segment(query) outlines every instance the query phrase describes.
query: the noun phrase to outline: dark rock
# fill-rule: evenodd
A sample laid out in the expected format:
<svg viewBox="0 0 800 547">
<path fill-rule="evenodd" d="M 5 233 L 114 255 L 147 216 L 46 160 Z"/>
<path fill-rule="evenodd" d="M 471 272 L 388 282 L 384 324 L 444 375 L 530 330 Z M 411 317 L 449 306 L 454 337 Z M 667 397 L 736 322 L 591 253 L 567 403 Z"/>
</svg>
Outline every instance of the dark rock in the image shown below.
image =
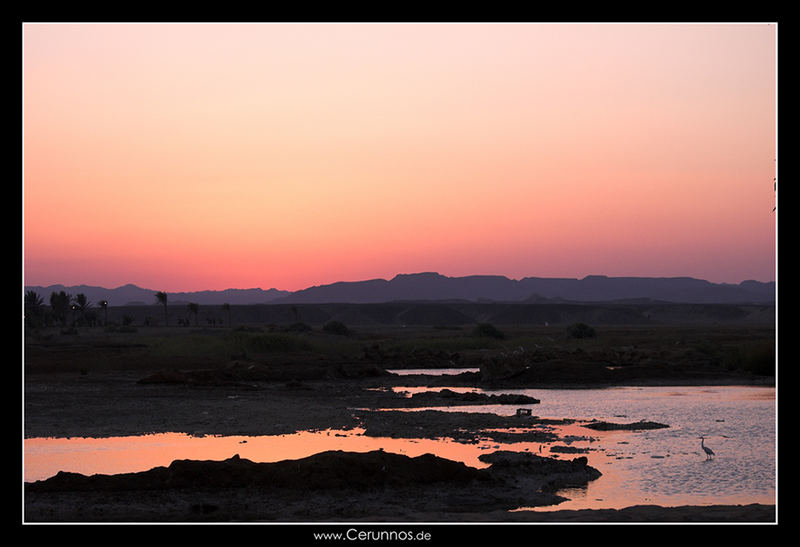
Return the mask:
<svg viewBox="0 0 800 547">
<path fill-rule="evenodd" d="M 294 390 L 313 390 L 313 388 L 297 380 L 291 380 L 285 383 L 286 388 Z"/>
<path fill-rule="evenodd" d="M 445 399 L 449 401 L 455 401 L 463 403 L 490 404 L 537 404 L 541 402 L 536 398 L 520 394 L 488 394 L 476 392 L 468 392 L 460 393 L 446 388 L 439 391 L 432 391 L 416 393 L 409 399 L 413 402 L 435 403 L 439 399 Z"/>
<path fill-rule="evenodd" d="M 213 504 L 207 503 L 200 503 L 198 504 L 193 504 L 191 507 L 191 511 L 195 513 L 208 514 L 212 513 L 219 510 L 219 506 Z"/>
<path fill-rule="evenodd" d="M 538 427 L 545 425 L 565 424 L 565 420 L 553 422 L 532 417 L 503 416 L 491 413 L 459 412 L 433 410 L 411 411 L 365 411 L 359 414 L 361 425 L 364 429 L 364 435 L 374 437 L 413 438 L 451 438 L 460 442 L 476 442 L 480 439 L 491 439 L 501 442 L 551 442 L 559 438 L 553 431 Z M 514 427 L 514 433 L 507 430 Z"/>
<path fill-rule="evenodd" d="M 167 467 L 157 467 L 144 472 L 113 475 L 85 475 L 61 472 L 49 479 L 26 484 L 26 489 L 35 492 L 153 490 L 192 488 L 206 488 L 223 489 L 253 487 L 261 489 L 296 489 L 305 491 L 349 488 L 358 490 L 415 484 L 452 483 L 467 483 L 474 480 L 489 480 L 486 471 L 469 467 L 462 463 L 426 454 L 414 458 L 379 450 L 366 453 L 335 451 L 322 452 L 302 459 L 265 463 L 258 463 L 236 456 L 224 461 L 175 460 Z"/>
<path fill-rule="evenodd" d="M 188 382 L 189 380 L 188 376 L 184 373 L 179 371 L 162 371 L 150 375 L 137 381 L 137 383 L 142 384 L 183 384 Z"/>
<path fill-rule="evenodd" d="M 573 473 L 577 471 L 594 470 L 600 477 L 600 472 L 588 466 L 588 459 L 584 456 L 569 460 L 562 460 L 550 458 L 527 452 L 497 451 L 479 456 L 479 460 L 491 464 L 491 469 L 510 468 L 520 467 L 524 468 L 526 473 L 533 473 L 547 475 L 558 473 Z"/>
<path fill-rule="evenodd" d="M 556 445 L 549 448 L 550 452 L 563 453 L 586 453 L 590 450 L 587 448 L 583 448 L 568 446 Z"/>
<path fill-rule="evenodd" d="M 645 430 L 667 428 L 670 426 L 655 422 L 643 421 L 627 424 L 623 424 L 599 421 L 586 424 L 582 426 L 590 429 L 602 431 L 621 430 Z"/>
<path fill-rule="evenodd" d="M 524 481 L 541 493 L 554 493 L 561 489 L 573 487 L 582 487 L 603 475 L 600 471 L 588 465 L 588 459 L 584 456 L 569 460 L 562 460 L 545 457 L 526 452 L 498 451 L 493 453 L 478 456 L 480 460 L 490 464 L 489 472 L 499 479 L 508 479 Z"/>
</svg>

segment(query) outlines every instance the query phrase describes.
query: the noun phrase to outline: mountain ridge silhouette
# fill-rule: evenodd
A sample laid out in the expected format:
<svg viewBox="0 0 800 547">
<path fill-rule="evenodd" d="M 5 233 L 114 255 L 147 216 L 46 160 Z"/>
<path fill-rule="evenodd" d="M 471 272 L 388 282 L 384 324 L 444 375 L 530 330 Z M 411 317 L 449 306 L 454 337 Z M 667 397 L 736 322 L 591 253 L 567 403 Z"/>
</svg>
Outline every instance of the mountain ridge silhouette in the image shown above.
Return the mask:
<svg viewBox="0 0 800 547">
<path fill-rule="evenodd" d="M 330 303 L 382 303 L 398 301 L 446 301 L 543 302 L 547 301 L 600 302 L 624 300 L 651 300 L 668 302 L 708 304 L 723 303 L 774 303 L 776 299 L 776 282 L 744 281 L 738 284 L 716 283 L 690 277 L 611 277 L 603 275 L 589 275 L 583 278 L 561 278 L 527 277 L 516 280 L 500 275 L 476 275 L 449 277 L 432 271 L 408 274 L 398 274 L 390 279 L 372 279 L 357 281 L 342 281 L 310 287 L 296 291 L 257 288 L 172 292 L 167 291 L 169 304 L 194 303 L 202 305 L 220 305 Z M 115 288 L 81 285 L 24 286 L 24 291 L 33 290 L 47 303 L 51 292 L 64 290 L 72 295 L 83 293 L 94 304 L 106 299 L 110 306 L 158 304 L 154 295 L 159 289 L 142 288 L 130 283 Z"/>
</svg>

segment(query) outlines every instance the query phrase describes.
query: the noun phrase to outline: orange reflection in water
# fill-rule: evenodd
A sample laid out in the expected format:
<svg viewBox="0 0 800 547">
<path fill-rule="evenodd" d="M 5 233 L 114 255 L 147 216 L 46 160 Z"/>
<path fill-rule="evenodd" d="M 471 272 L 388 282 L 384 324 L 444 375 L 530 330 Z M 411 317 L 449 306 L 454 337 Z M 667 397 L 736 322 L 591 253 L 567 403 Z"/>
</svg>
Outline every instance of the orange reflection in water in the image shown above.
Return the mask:
<svg viewBox="0 0 800 547">
<path fill-rule="evenodd" d="M 589 464 L 601 471 L 602 475 L 598 480 L 590 481 L 586 486 L 559 490 L 558 494 L 568 499 L 560 504 L 536 507 L 521 507 L 516 510 L 549 511 L 595 509 L 615 509 L 640 505 L 657 505 L 667 507 L 694 505 L 700 506 L 721 504 L 732 505 L 743 505 L 758 503 L 769 505 L 777 503 L 774 494 L 754 492 L 731 493 L 727 492 L 722 499 L 707 495 L 699 495 L 695 492 L 663 494 L 649 492 L 637 486 L 637 481 L 631 480 L 630 473 L 617 468 L 602 458 L 589 456 Z"/>
<path fill-rule="evenodd" d="M 356 429 L 351 431 L 307 431 L 275 436 L 191 436 L 181 433 L 166 433 L 138 436 L 99 438 L 32 438 L 24 440 L 24 480 L 28 482 L 46 479 L 63 470 L 87 475 L 98 474 L 113 474 L 143 471 L 160 466 L 167 466 L 174 460 L 184 459 L 205 460 L 224 460 L 236 454 L 243 458 L 258 462 L 272 462 L 306 457 L 316 453 L 331 450 L 365 452 L 381 449 L 414 457 L 428 453 L 480 468 L 488 466 L 477 458 L 490 450 L 510 449 L 509 445 L 490 442 L 465 444 L 450 440 L 382 438 L 362 436 L 363 430 Z M 536 451 L 540 445 L 533 443 L 513 443 L 513 449 L 519 451 Z"/>
</svg>

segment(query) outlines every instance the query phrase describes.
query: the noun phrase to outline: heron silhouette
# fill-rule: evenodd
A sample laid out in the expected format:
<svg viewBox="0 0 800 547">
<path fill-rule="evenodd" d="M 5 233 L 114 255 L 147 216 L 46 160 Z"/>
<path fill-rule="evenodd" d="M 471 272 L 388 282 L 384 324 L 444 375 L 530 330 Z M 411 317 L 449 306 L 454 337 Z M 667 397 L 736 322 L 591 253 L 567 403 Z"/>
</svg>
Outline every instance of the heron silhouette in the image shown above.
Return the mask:
<svg viewBox="0 0 800 547">
<path fill-rule="evenodd" d="M 714 454 L 713 450 L 712 450 L 704 445 L 704 436 L 700 436 L 702 437 L 699 437 L 701 441 L 701 447 L 705 453 L 706 455 L 706 460 L 713 459 Z"/>
</svg>

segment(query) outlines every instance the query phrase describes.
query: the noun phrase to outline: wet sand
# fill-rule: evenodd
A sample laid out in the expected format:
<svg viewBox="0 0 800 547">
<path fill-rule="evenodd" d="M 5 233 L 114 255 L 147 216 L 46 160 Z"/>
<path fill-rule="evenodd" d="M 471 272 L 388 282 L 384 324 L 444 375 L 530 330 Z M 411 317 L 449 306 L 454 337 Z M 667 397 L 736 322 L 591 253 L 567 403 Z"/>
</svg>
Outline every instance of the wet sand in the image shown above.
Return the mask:
<svg viewBox="0 0 800 547">
<path fill-rule="evenodd" d="M 416 413 L 366 410 L 469 403 L 450 394 L 409 398 L 385 388 L 409 383 L 409 378 L 381 374 L 362 378 L 319 380 L 262 381 L 229 375 L 226 382 L 204 382 L 160 374 L 124 371 L 81 374 L 30 374 L 25 383 L 25 433 L 27 437 L 98 437 L 136 435 L 163 432 L 182 432 L 192 435 L 277 435 L 304 430 L 364 428 L 364 434 L 377 437 L 434 438 L 448 436 L 465 443 L 496 434 L 496 442 L 503 442 L 503 429 L 523 427 L 526 441 L 558 442 L 546 424 L 534 416 L 501 416 L 483 413 L 422 411 Z M 617 510 L 545 511 L 513 511 L 518 507 L 556 504 L 553 492 L 560 487 L 579 485 L 593 479 L 582 462 L 568 474 L 534 474 L 522 468 L 495 470 L 491 480 L 456 483 L 420 484 L 376 482 L 362 489 L 330 488 L 178 487 L 168 483 L 154 488 L 76 489 L 74 485 L 38 489 L 25 487 L 25 520 L 29 522 L 433 522 L 445 523 L 482 522 L 775 522 L 775 507 L 761 505 L 664 508 L 645 505 Z M 570 455 L 560 463 L 581 460 Z"/>
<path fill-rule="evenodd" d="M 676 385 L 769 384 L 775 377 L 754 375 L 751 370 L 769 363 L 775 333 L 769 326 L 606 327 L 596 340 L 576 340 L 557 335 L 551 328 L 520 327 L 502 340 L 476 340 L 460 329 L 374 329 L 340 338 L 315 330 L 301 335 L 270 326 L 247 329 L 133 329 L 129 331 L 84 330 L 66 335 L 56 330 L 33 332 L 26 339 L 23 396 L 25 438 L 118 437 L 160 433 L 230 436 L 266 436 L 318 430 L 363 430 L 363 435 L 379 438 L 410 439 L 448 437 L 461 444 L 481 438 L 500 444 L 509 439 L 561 445 L 555 424 L 569 424 L 568 420 L 541 421 L 538 417 L 429 410 L 410 414 L 402 409 L 483 404 L 482 398 L 453 391 L 407 397 L 390 389 L 397 386 L 510 388 L 531 387 L 592 387 L 616 385 Z M 217 462 L 216 483 L 176 483 L 179 478 L 211 463 L 179 461 L 139 473 L 122 473 L 108 478 L 116 486 L 95 488 L 98 478 L 64 474 L 23 486 L 23 522 L 496 522 L 776 522 L 775 505 L 671 507 L 639 506 L 613 510 L 549 511 L 514 511 L 519 507 L 555 506 L 559 488 L 585 485 L 598 475 L 579 454 L 564 453 L 555 458 L 487 462 L 479 469 L 439 457 L 436 465 L 461 470 L 448 481 L 427 480 L 418 460 L 403 455 L 388 466 L 377 453 L 347 467 L 351 477 L 373 477 L 358 488 L 332 482 L 307 483 L 309 468 L 300 457 L 280 472 L 280 478 L 253 486 L 227 483 L 250 464 L 230 453 Z M 438 377 L 388 374 L 386 369 L 443 368 L 478 368 L 481 372 Z M 343 452 L 324 456 L 330 467 L 355 454 Z M 508 407 L 536 407 L 535 401 L 507 399 Z M 156 474 L 169 480 L 151 482 Z"/>
</svg>

